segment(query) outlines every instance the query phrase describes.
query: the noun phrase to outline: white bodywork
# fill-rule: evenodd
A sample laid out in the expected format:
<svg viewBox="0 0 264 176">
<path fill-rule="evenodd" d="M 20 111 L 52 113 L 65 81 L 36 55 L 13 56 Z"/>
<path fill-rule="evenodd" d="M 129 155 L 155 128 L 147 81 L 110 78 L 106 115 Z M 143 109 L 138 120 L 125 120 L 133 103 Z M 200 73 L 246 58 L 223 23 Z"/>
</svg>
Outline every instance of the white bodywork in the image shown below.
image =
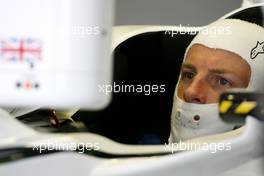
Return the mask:
<svg viewBox="0 0 264 176">
<path fill-rule="evenodd" d="M 111 79 L 112 61 L 110 56 L 111 50 L 111 30 L 113 19 L 113 0 L 37 0 L 12 0 L 6 1 L 2 0 L 0 8 L 0 20 L 2 24 L 0 32 L 0 85 L 1 89 L 0 94 L 0 107 L 18 107 L 31 106 L 61 108 L 67 108 L 78 107 L 86 109 L 99 109 L 105 107 L 111 98 L 109 95 L 99 91 L 99 86 L 111 84 Z"/>
<path fill-rule="evenodd" d="M 237 137 L 232 137 L 226 138 L 226 135 L 218 135 L 214 142 L 223 143 L 230 143 L 231 151 L 217 151 L 215 154 L 205 150 L 188 151 L 177 153 L 161 156 L 155 156 L 155 153 L 170 153 L 170 150 L 166 150 L 166 146 L 136 146 L 120 144 L 98 135 L 87 133 L 79 133 L 67 135 L 61 134 L 44 134 L 36 132 L 13 119 L 6 113 L 1 110 L 1 128 L 4 133 L 1 134 L 1 149 L 16 147 L 32 147 L 32 150 L 36 150 L 38 146 L 45 144 L 44 147 L 53 146 L 66 146 L 82 144 L 91 144 L 98 147 L 98 150 L 105 153 L 118 155 L 137 154 L 154 154 L 150 157 L 118 158 L 112 159 L 102 158 L 75 152 L 63 152 L 33 157 L 11 162 L 1 164 L 0 169 L 0 174 L 5 176 L 17 174 L 24 175 L 56 175 L 60 174 L 67 175 L 90 175 L 94 176 L 115 175 L 131 175 L 135 176 L 140 175 L 191 175 L 195 174 L 202 175 L 233 175 L 238 174 L 262 175 L 263 153 L 262 149 L 263 143 L 263 133 L 264 125 L 254 118 L 248 118 L 244 132 Z M 212 142 L 212 137 L 207 137 L 195 140 L 195 143 Z M 41 154 L 40 148 L 38 150 Z"/>
<path fill-rule="evenodd" d="M 197 139 L 193 142 L 200 143 L 206 142 L 231 143 L 231 151 L 220 151 L 213 153 L 204 150 L 177 152 L 169 154 L 172 151 L 166 150 L 166 146 L 162 145 L 158 146 L 138 146 L 120 144 L 98 135 L 88 133 L 68 134 L 46 134 L 37 132 L 20 123 L 1 110 L 0 112 L 0 126 L 1 130 L 0 141 L 0 149 L 15 147 L 33 147 L 44 144 L 65 145 L 85 143 L 93 144 L 100 148 L 99 151 L 105 153 L 118 155 L 153 154 L 153 156 L 149 157 L 117 158 L 111 159 L 97 157 L 86 154 L 82 154 L 75 152 L 63 152 L 24 159 L 12 162 L 7 162 L 0 165 L 0 175 L 9 176 L 18 175 L 38 175 L 42 176 L 53 175 L 61 175 L 68 176 L 77 175 L 106 176 L 104 175 L 118 176 L 161 175 L 185 175 L 183 176 L 200 175 L 208 176 L 215 175 L 259 175 L 263 175 L 262 170 L 264 157 L 262 151 L 264 142 L 263 139 L 264 124 L 259 122 L 254 117 L 249 117 L 246 123 L 245 130 L 238 134 L 220 134 L 216 136 L 205 137 L 200 139 Z M 182 30 L 184 28 L 164 26 L 132 26 L 130 27 L 115 27 L 114 34 L 113 49 L 127 39 L 135 35 L 147 32 L 160 31 Z M 157 156 L 154 153 L 159 154 L 163 153 L 169 155 Z"/>
</svg>

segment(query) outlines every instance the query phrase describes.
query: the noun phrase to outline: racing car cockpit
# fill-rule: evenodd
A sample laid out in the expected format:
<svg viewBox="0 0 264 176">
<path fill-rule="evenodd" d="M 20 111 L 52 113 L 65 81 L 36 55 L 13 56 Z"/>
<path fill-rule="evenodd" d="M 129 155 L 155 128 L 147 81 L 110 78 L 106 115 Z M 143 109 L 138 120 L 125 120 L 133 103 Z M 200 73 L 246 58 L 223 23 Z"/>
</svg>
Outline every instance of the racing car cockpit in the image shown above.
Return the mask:
<svg viewBox="0 0 264 176">
<path fill-rule="evenodd" d="M 183 57 L 186 49 L 201 27 L 167 26 L 122 26 L 114 28 L 113 55 L 114 62 L 113 65 L 113 81 L 115 86 L 119 88 L 115 91 L 107 92 L 112 94 L 112 99 L 109 105 L 105 109 L 95 112 L 85 111 L 81 111 L 74 115 L 76 119 L 80 119 L 88 125 L 88 129 L 94 132 L 110 138 L 121 143 L 134 144 L 163 144 L 167 142 L 170 130 L 170 118 L 173 101 L 173 95 L 178 78 Z M 221 18 L 228 18 L 239 19 L 254 23 L 263 26 L 263 6 L 257 6 L 236 11 L 226 15 Z M 130 86 L 131 90 L 121 91 L 122 86 L 125 90 L 125 86 Z M 135 91 L 136 87 L 143 89 L 140 93 Z M 157 88 L 154 92 L 150 92 L 153 86 Z M 146 91 L 144 91 L 144 84 Z"/>
</svg>

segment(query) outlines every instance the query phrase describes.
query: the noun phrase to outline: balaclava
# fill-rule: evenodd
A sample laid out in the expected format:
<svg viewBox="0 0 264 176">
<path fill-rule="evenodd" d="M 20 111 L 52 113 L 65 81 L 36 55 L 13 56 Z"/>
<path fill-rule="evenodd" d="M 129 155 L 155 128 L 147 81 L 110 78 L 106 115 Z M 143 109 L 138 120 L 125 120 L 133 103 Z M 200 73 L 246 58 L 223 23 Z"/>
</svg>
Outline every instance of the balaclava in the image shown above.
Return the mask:
<svg viewBox="0 0 264 176">
<path fill-rule="evenodd" d="M 250 81 L 247 89 L 253 91 L 264 91 L 264 31 L 263 27 L 245 21 L 234 19 L 223 19 L 215 22 L 202 29 L 196 37 L 195 37 L 186 50 L 184 60 L 189 49 L 195 44 L 201 44 L 210 48 L 223 49 L 237 54 L 243 58 L 250 65 L 251 73 Z M 218 103 L 206 104 L 202 104 L 188 103 L 181 99 L 177 96 L 178 84 L 177 84 L 174 95 L 173 107 L 171 117 L 171 131 L 169 141 L 171 143 L 182 141 L 202 136 L 224 132 L 234 129 L 233 125 L 224 123 L 220 118 L 218 114 Z"/>
</svg>

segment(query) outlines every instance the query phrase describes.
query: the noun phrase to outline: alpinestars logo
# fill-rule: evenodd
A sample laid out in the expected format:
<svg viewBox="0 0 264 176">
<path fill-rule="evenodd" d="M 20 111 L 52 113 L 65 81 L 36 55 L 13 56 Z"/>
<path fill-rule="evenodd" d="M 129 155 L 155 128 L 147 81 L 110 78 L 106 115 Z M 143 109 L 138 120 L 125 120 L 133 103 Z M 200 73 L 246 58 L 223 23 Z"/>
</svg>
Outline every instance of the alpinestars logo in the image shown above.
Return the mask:
<svg viewBox="0 0 264 176">
<path fill-rule="evenodd" d="M 252 48 L 250 56 L 252 60 L 253 59 L 256 58 L 259 54 L 263 54 L 264 52 L 264 41 L 262 42 L 257 41 L 257 43 L 255 47 L 253 48 Z"/>
</svg>

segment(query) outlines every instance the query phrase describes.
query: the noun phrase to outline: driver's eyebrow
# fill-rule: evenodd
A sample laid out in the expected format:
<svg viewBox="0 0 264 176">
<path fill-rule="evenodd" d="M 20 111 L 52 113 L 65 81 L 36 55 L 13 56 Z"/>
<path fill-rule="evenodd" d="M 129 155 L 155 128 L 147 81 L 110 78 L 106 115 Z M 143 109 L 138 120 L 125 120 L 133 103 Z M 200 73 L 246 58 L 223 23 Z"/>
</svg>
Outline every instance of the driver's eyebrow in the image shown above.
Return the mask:
<svg viewBox="0 0 264 176">
<path fill-rule="evenodd" d="M 182 68 L 187 68 L 191 70 L 196 71 L 196 67 L 194 65 L 186 63 L 183 63 L 182 66 Z"/>
<path fill-rule="evenodd" d="M 209 68 L 209 72 L 212 73 L 219 74 L 223 74 L 234 73 L 232 72 L 234 71 L 223 68 Z M 192 71 L 196 71 L 197 70 L 195 66 L 192 64 L 187 63 L 183 63 L 182 66 L 182 68 L 186 68 L 192 70 Z"/>
<path fill-rule="evenodd" d="M 209 69 L 210 74 L 211 73 L 221 74 L 234 73 L 230 70 L 224 69 L 220 69 L 214 68 L 213 69 Z"/>
</svg>

